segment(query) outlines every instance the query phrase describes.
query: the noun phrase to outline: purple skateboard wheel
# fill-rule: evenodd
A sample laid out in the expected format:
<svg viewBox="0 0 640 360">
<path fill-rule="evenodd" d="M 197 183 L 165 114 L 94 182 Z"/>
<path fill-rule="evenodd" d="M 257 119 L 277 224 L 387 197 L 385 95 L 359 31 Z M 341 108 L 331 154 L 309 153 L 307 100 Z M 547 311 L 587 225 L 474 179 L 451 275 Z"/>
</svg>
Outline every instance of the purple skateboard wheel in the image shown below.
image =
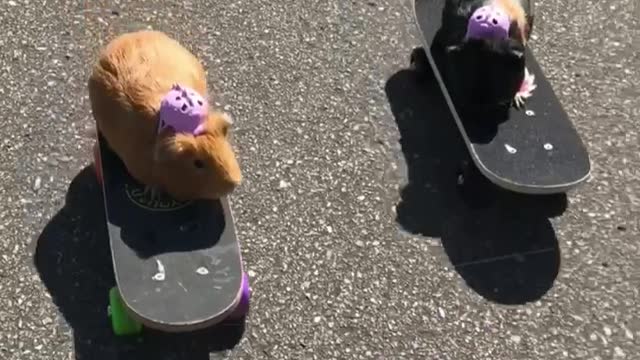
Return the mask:
<svg viewBox="0 0 640 360">
<path fill-rule="evenodd" d="M 249 279 L 247 274 L 243 272 L 243 276 L 241 286 L 241 296 L 238 304 L 232 313 L 229 317 L 231 319 L 237 319 L 241 318 L 247 314 L 249 309 L 249 304 L 250 300 L 251 292 L 249 284 Z"/>
<path fill-rule="evenodd" d="M 479 8 L 473 13 L 468 22 L 466 37 L 476 39 L 503 39 L 508 37 L 510 23 L 509 18 L 505 12 L 500 7 L 493 5 L 487 5 Z"/>
<path fill-rule="evenodd" d="M 158 132 L 170 127 L 173 131 L 197 135 L 202 132 L 202 125 L 208 111 L 208 105 L 206 100 L 194 90 L 188 87 L 176 84 L 172 88 L 165 96 L 161 102 L 160 113 L 160 125 L 158 128 Z"/>
</svg>

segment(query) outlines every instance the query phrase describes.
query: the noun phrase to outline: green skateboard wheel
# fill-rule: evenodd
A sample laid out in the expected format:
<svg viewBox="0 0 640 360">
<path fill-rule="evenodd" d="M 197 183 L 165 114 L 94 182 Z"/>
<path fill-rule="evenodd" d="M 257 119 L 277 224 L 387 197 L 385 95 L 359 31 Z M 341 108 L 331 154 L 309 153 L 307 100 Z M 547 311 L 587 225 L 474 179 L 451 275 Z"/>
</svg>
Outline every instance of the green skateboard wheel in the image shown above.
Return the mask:
<svg viewBox="0 0 640 360">
<path fill-rule="evenodd" d="M 134 319 L 130 317 L 123 303 L 118 290 L 117 287 L 113 287 L 109 293 L 109 301 L 110 305 L 109 310 L 109 314 L 111 318 L 111 322 L 114 333 L 119 336 L 134 335 L 139 334 L 142 330 L 142 325 Z"/>
</svg>

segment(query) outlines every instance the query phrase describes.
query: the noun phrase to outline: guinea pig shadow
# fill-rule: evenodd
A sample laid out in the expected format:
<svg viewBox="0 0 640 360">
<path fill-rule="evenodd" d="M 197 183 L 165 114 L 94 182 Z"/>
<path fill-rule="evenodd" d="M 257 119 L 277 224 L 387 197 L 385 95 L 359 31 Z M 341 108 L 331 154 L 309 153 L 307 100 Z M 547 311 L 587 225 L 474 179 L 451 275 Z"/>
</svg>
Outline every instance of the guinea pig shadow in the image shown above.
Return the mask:
<svg viewBox="0 0 640 360">
<path fill-rule="evenodd" d="M 497 134 L 499 125 L 509 120 L 509 109 L 505 107 L 483 108 L 474 107 L 466 108 L 458 107 L 457 110 L 460 118 L 470 142 L 477 144 L 488 144 L 494 139 Z"/>
<path fill-rule="evenodd" d="M 175 252 L 186 252 L 213 247 L 221 238 L 226 224 L 222 207 L 219 201 L 196 201 L 183 208 L 161 213 L 133 208 L 137 205 L 130 204 L 123 206 L 119 212 L 115 212 L 112 221 L 114 225 L 120 227 L 120 235 L 122 240 L 142 258 L 149 258 L 161 254 Z"/>
<path fill-rule="evenodd" d="M 400 143 L 405 160 L 408 180 L 401 192 L 401 201 L 396 205 L 397 215 L 396 220 L 403 229 L 411 233 L 440 239 L 444 251 L 457 272 L 471 289 L 491 301 L 504 304 L 521 304 L 539 299 L 551 288 L 559 271 L 560 257 L 558 242 L 549 218 L 563 213 L 568 205 L 565 195 L 542 197 L 516 194 L 491 186 L 491 196 L 498 197 L 489 208 L 474 209 L 461 197 L 457 185 L 457 172 L 462 162 L 468 159 L 466 147 L 435 79 L 431 74 L 419 77 L 411 70 L 400 70 L 389 78 L 385 87 L 390 106 L 401 136 Z"/>
<path fill-rule="evenodd" d="M 65 333 L 70 326 L 73 334 L 75 358 L 97 360 L 128 359 L 209 359 L 209 353 L 224 351 L 235 347 L 241 339 L 244 332 L 244 322 L 231 323 L 208 330 L 182 334 L 162 334 L 145 329 L 142 336 L 137 338 L 118 338 L 113 334 L 107 312 L 109 288 L 115 286 L 101 190 L 95 179 L 92 167 L 87 167 L 74 178 L 69 187 L 64 205 L 45 226 L 35 243 L 33 262 L 39 276 L 49 293 L 61 316 L 57 324 L 51 325 L 58 328 L 58 333 Z"/>
</svg>

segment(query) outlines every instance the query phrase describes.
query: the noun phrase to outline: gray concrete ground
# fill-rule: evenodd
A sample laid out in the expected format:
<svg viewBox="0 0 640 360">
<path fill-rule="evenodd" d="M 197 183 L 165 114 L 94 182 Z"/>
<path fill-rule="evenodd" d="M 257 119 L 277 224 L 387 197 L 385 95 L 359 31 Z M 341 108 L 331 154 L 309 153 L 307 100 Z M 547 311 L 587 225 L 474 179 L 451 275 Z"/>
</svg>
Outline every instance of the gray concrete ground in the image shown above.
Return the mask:
<svg viewBox="0 0 640 360">
<path fill-rule="evenodd" d="M 640 185 L 639 94 L 640 6 L 633 0 L 539 0 L 533 49 L 591 152 L 594 178 L 571 194 L 564 214 L 528 199 L 505 198 L 496 209 L 471 212 L 456 197 L 451 174 L 464 149 L 452 123 L 423 112 L 430 99 L 405 69 L 411 49 L 419 43 L 409 0 L 335 1 L 175 1 L 139 0 L 133 1 L 3 0 L 0 4 L 0 106 L 2 115 L 0 154 L 0 356 L 4 360 L 54 359 L 351 359 L 635 359 L 640 355 L 639 285 L 640 281 Z M 208 64 L 212 85 L 235 118 L 234 137 L 246 179 L 232 200 L 254 293 L 252 312 L 238 342 L 235 328 L 189 337 L 149 335 L 135 342 L 113 338 L 106 318 L 107 290 L 113 283 L 99 190 L 89 168 L 91 140 L 83 132 L 92 126 L 85 84 L 94 53 L 112 34 L 147 26 L 167 32 L 184 42 Z"/>
</svg>

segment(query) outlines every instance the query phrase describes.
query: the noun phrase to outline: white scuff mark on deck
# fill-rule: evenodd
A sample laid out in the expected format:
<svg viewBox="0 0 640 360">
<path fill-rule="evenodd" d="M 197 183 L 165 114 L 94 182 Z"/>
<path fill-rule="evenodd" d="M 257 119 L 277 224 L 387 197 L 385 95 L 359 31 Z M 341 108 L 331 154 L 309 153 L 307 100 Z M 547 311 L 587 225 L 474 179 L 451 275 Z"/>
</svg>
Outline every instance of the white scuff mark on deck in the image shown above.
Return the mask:
<svg viewBox="0 0 640 360">
<path fill-rule="evenodd" d="M 179 282 L 177 282 L 180 287 L 187 293 L 188 293 L 188 291 L 181 282 L 177 281 Z"/>
<path fill-rule="evenodd" d="M 229 281 L 228 277 L 231 269 L 228 266 L 223 268 L 215 270 L 215 275 L 219 277 L 222 277 L 222 279 L 216 278 L 214 278 L 214 281 L 219 282 L 227 282 Z"/>
<path fill-rule="evenodd" d="M 553 149 L 553 145 L 549 143 L 545 143 L 544 145 L 544 149 L 547 150 L 551 150 Z"/>
<path fill-rule="evenodd" d="M 534 111 L 529 109 L 530 110 L 526 110 L 525 113 L 527 116 L 532 117 L 530 116 L 535 116 L 535 112 Z"/>
<path fill-rule="evenodd" d="M 509 144 L 505 144 L 505 147 L 507 151 L 511 154 L 515 154 L 517 151 L 517 149 L 516 149 L 510 145 Z"/>
<path fill-rule="evenodd" d="M 160 261 L 156 259 L 158 272 L 152 277 L 154 279 L 152 280 L 160 281 L 164 281 L 166 276 L 165 275 L 165 270 L 164 266 Z"/>
<path fill-rule="evenodd" d="M 197 273 L 201 275 L 205 275 L 209 274 L 209 270 L 205 267 L 200 267 L 196 270 L 196 274 Z"/>
</svg>

